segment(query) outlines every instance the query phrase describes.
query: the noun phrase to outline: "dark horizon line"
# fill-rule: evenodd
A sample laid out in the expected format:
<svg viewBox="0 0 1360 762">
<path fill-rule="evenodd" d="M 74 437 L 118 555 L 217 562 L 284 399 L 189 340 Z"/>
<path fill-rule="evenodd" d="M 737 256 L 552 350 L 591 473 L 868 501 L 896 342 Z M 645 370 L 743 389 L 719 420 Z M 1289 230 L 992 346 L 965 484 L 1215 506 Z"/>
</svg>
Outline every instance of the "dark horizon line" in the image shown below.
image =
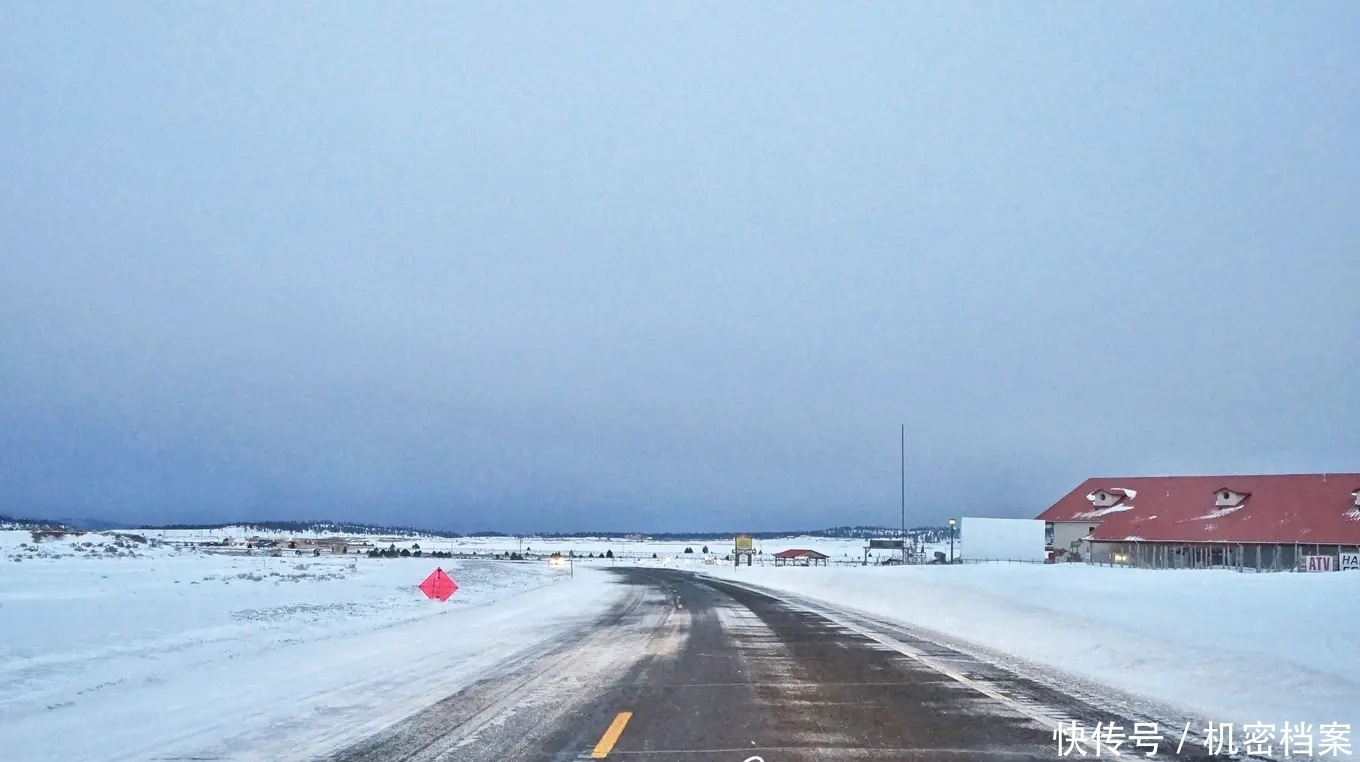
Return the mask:
<svg viewBox="0 0 1360 762">
<path fill-rule="evenodd" d="M 329 520 L 243 520 L 196 523 L 173 523 L 158 525 L 143 525 L 104 520 L 71 518 L 56 519 L 15 517 L 0 513 L 0 522 L 65 527 L 76 529 L 144 530 L 157 531 L 221 529 L 234 526 L 303 530 L 324 526 L 365 530 L 394 531 L 445 537 L 515 537 L 532 536 L 548 538 L 624 538 L 633 535 L 655 538 L 674 537 L 708 539 L 748 535 L 753 537 L 770 536 L 815 536 L 819 534 L 869 532 L 900 534 L 902 529 L 878 525 L 843 525 L 811 529 L 751 531 L 679 531 L 651 532 L 632 530 L 610 531 L 536 532 L 505 532 L 491 529 L 465 532 L 408 525 Z M 945 526 L 921 525 L 909 528 L 908 532 L 938 530 Z"/>
</svg>

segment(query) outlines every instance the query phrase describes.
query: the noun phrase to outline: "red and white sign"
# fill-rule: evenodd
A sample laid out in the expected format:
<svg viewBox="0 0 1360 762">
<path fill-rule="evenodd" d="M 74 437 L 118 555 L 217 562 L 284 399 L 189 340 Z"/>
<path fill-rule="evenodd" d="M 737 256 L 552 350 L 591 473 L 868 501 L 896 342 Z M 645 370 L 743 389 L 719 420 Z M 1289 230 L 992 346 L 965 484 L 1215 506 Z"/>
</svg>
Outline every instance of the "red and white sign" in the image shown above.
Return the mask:
<svg viewBox="0 0 1360 762">
<path fill-rule="evenodd" d="M 445 602 L 457 591 L 458 586 L 441 568 L 437 569 L 419 585 L 419 589 L 426 594 L 428 598 Z"/>
<path fill-rule="evenodd" d="M 1330 572 L 1336 570 L 1335 557 L 1329 556 L 1310 555 L 1304 557 L 1304 572 Z"/>
</svg>

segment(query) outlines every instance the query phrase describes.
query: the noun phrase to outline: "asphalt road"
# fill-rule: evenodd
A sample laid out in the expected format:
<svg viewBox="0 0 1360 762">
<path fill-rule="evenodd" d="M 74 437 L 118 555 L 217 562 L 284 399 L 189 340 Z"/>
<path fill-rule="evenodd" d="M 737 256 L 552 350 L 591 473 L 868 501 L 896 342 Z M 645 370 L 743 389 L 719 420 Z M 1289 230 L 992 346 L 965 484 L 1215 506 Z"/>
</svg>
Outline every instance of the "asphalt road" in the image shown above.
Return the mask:
<svg viewBox="0 0 1360 762">
<path fill-rule="evenodd" d="M 1115 721 L 1131 734 L 1134 722 L 1150 718 L 1111 714 L 1109 706 L 1045 685 L 896 626 L 679 571 L 650 569 L 615 570 L 629 590 L 623 602 L 592 627 L 505 666 L 496 675 L 333 757 L 331 762 L 414 762 L 461 761 L 566 762 L 596 758 L 637 762 L 743 762 L 757 756 L 765 762 L 862 759 L 879 760 L 1054 760 L 1073 739 L 1054 740 L 1053 723 L 1079 721 L 1086 728 Z M 1209 759 L 1191 739 L 1176 754 L 1180 734 L 1163 725 L 1157 758 Z M 1100 758 L 1146 759 L 1147 750 L 1126 742 L 1115 755 L 1105 749 Z M 1086 759 L 1096 756 L 1090 742 L 1083 744 Z"/>
</svg>

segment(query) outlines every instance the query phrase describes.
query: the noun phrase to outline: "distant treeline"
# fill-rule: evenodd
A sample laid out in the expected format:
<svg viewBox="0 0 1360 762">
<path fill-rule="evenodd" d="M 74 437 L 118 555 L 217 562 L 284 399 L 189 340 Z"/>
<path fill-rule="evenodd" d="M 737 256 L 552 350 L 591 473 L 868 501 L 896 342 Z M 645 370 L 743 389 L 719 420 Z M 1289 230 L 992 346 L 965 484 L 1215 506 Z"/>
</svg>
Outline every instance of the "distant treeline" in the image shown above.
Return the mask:
<svg viewBox="0 0 1360 762">
<path fill-rule="evenodd" d="M 43 519 L 37 519 L 16 517 L 0 514 L 0 528 L 24 529 L 45 528 L 73 528 L 61 522 Z"/>
<path fill-rule="evenodd" d="M 360 523 L 325 521 L 248 521 L 207 524 L 172 524 L 144 527 L 149 530 L 180 530 L 199 531 L 218 530 L 230 527 L 239 527 L 246 531 L 267 531 L 301 533 L 309 532 L 324 534 L 378 534 L 431 536 L 445 538 L 457 538 L 463 535 L 441 530 L 433 530 L 401 525 L 376 525 Z"/>
<path fill-rule="evenodd" d="M 449 531 L 400 525 L 379 525 L 351 522 L 323 521 L 239 521 L 207 524 L 170 524 L 140 528 L 151 530 L 213 531 L 237 526 L 246 531 L 362 535 L 429 536 L 443 538 L 464 538 L 514 537 L 520 535 L 491 531 L 482 531 L 464 534 Z M 731 539 L 737 532 L 697 532 L 635 533 L 612 531 L 590 531 L 566 533 L 536 533 L 531 536 L 549 539 L 629 539 L 666 541 Z M 879 526 L 839 526 L 829 528 L 787 531 L 744 532 L 754 539 L 769 539 L 798 536 L 838 539 L 899 537 L 902 529 Z M 76 527 L 65 522 L 43 519 L 16 518 L 0 514 L 0 526 L 24 529 L 47 527 Z M 926 543 L 948 541 L 950 528 L 921 526 L 907 529 L 907 537 Z"/>
<path fill-rule="evenodd" d="M 741 532 L 755 539 L 770 539 L 803 536 L 833 539 L 900 537 L 902 529 L 877 526 L 842 526 L 821 529 L 768 531 L 762 532 Z M 614 532 L 595 532 L 549 533 L 534 535 L 548 539 L 619 538 L 632 538 L 664 541 L 732 539 L 738 532 L 719 532 L 624 533 Z M 914 527 L 907 529 L 907 536 L 925 542 L 936 542 L 941 537 L 948 539 L 949 527 Z"/>
</svg>

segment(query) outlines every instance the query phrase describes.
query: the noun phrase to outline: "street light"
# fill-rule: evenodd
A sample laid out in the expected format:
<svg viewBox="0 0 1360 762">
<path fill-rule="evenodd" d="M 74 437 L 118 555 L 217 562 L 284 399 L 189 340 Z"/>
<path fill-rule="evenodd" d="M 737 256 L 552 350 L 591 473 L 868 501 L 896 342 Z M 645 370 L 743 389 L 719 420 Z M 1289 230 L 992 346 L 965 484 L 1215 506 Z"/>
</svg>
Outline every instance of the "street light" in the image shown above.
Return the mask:
<svg viewBox="0 0 1360 762">
<path fill-rule="evenodd" d="M 955 559 L 954 541 L 956 520 L 954 518 L 950 518 L 948 522 L 950 530 L 950 541 L 951 545 L 950 556 L 950 563 L 953 564 Z"/>
</svg>

